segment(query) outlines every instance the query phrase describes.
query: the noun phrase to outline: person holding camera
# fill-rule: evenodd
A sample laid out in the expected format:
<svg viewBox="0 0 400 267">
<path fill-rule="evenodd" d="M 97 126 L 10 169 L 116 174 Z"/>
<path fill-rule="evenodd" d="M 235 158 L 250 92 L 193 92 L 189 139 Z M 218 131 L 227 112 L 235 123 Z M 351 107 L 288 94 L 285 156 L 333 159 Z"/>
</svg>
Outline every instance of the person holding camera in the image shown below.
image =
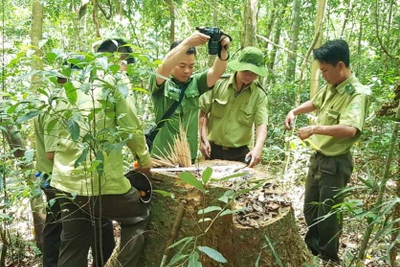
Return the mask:
<svg viewBox="0 0 400 267">
<path fill-rule="evenodd" d="M 253 47 L 245 47 L 237 59 L 230 62 L 228 66 L 236 72 L 232 75 L 218 80 L 212 90 L 204 94 L 200 98 L 200 103 L 199 124 L 201 143 L 199 148 L 206 159 L 220 159 L 247 162 L 251 168 L 260 162 L 264 143 L 267 135 L 268 112 L 267 107 L 267 94 L 257 79 L 259 76 L 266 77 L 266 72 L 264 64 L 264 55 L 260 49 Z M 256 142 L 254 147 L 250 151 L 249 147 L 253 134 L 253 125 L 256 125 Z"/>
<path fill-rule="evenodd" d="M 150 78 L 150 83 L 149 88 L 154 106 L 155 118 L 158 125 L 162 120 L 164 122 L 158 131 L 152 143 L 151 153 L 162 156 L 169 153 L 169 146 L 173 144 L 174 137 L 179 134 L 180 123 L 187 132 L 187 140 L 190 145 L 191 157 L 193 163 L 197 157 L 198 141 L 198 103 L 200 95 L 211 89 L 225 71 L 227 66 L 227 61 L 229 57 L 228 50 L 230 43 L 230 37 L 224 34 L 217 28 L 207 28 L 201 27 L 199 31 L 195 31 L 188 37 L 182 41 L 173 43 L 168 53 L 160 66 L 156 69 L 156 73 Z M 220 51 L 211 68 L 205 71 L 193 74 L 194 70 L 196 50 L 195 47 L 206 44 L 212 37 L 214 40 L 217 33 L 219 43 Z M 174 109 L 171 113 L 171 107 L 175 105 Z M 170 111 L 169 116 L 164 116 Z"/>
</svg>

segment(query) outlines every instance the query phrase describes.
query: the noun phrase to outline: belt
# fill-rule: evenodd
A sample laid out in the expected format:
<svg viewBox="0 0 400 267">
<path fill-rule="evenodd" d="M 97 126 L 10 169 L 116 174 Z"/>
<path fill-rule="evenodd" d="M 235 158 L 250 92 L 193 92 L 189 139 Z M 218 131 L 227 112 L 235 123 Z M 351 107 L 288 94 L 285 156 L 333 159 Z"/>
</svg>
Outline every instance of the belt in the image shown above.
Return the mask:
<svg viewBox="0 0 400 267">
<path fill-rule="evenodd" d="M 230 151 L 235 150 L 239 150 L 247 147 L 248 146 L 234 147 L 230 147 L 219 145 L 211 141 L 211 142 L 214 146 L 219 147 L 223 150 L 225 151 L 232 150 Z"/>
</svg>

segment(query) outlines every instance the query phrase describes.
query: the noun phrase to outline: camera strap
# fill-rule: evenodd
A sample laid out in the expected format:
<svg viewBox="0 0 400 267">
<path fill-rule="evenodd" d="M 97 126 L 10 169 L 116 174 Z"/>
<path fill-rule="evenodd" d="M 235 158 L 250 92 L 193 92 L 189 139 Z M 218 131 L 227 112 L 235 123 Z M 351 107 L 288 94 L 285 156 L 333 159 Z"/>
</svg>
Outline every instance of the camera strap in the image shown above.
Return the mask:
<svg viewBox="0 0 400 267">
<path fill-rule="evenodd" d="M 221 61 L 225 61 L 229 60 L 230 56 L 228 52 L 228 57 L 226 59 L 222 60 L 221 55 L 222 50 L 222 46 L 221 42 L 222 41 L 218 42 L 218 56 Z M 223 33 L 224 34 L 221 36 L 225 36 L 229 38 L 230 40 L 231 41 L 232 41 L 232 37 L 230 35 Z"/>
<path fill-rule="evenodd" d="M 188 83 L 184 84 L 181 90 L 179 98 L 179 101 L 175 101 L 165 113 L 157 124 L 156 130 L 158 131 L 156 132 L 160 131 L 165 122 L 173 113 L 181 103 L 184 97 L 185 92 L 190 83 L 191 82 L 186 82 Z"/>
</svg>

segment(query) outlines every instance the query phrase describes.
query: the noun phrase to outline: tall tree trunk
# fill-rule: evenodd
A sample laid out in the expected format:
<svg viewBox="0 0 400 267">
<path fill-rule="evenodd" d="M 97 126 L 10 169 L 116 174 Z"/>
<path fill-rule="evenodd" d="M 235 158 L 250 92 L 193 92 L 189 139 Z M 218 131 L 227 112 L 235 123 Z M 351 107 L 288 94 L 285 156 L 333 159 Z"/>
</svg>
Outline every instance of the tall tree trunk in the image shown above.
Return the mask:
<svg viewBox="0 0 400 267">
<path fill-rule="evenodd" d="M 394 0 L 390 0 L 389 10 L 388 17 L 387 33 L 385 40 L 386 47 L 387 46 L 391 45 L 390 44 L 390 31 L 392 22 L 392 18 L 393 10 Z"/>
<path fill-rule="evenodd" d="M 75 49 L 82 52 L 86 51 L 85 42 L 83 41 L 87 35 L 87 26 L 86 22 L 87 22 L 86 16 L 88 4 L 88 0 L 81 0 L 81 4 L 78 11 L 78 20 L 73 22 L 77 33 L 79 37 L 80 36 L 78 40 L 73 40 L 76 42 L 75 45 Z"/>
<path fill-rule="evenodd" d="M 316 42 L 315 47 L 319 47 L 322 45 L 323 35 L 323 28 L 325 12 L 326 8 L 327 0 L 319 0 L 318 3 L 317 11 L 317 15 L 315 23 L 315 34 L 319 33 L 318 35 L 318 39 Z M 315 95 L 319 88 L 319 67 L 318 62 L 314 61 L 312 64 L 311 71 L 311 79 L 310 92 L 310 96 L 311 98 Z"/>
<path fill-rule="evenodd" d="M 279 47 L 275 45 L 279 45 L 282 27 L 277 26 L 279 27 L 275 27 L 275 31 L 273 39 L 273 43 L 275 44 L 269 54 L 267 63 L 268 75 L 267 79 L 269 84 L 274 84 L 275 82 L 274 74 L 273 73 L 277 51 Z M 281 20 L 285 11 L 283 8 L 276 14 L 275 21 L 275 25 L 280 25 Z M 286 6 L 286 2 L 281 5 Z"/>
<path fill-rule="evenodd" d="M 169 9 L 170 19 L 170 43 L 172 44 L 175 40 L 175 11 L 174 4 L 172 0 L 165 0 L 165 1 L 167 4 Z"/>
<path fill-rule="evenodd" d="M 43 9 L 43 7 L 40 0 L 32 0 L 32 13 L 31 36 L 31 45 L 36 48 L 36 56 L 32 63 L 32 70 L 39 70 L 43 69 L 43 65 L 41 60 L 42 52 L 38 48 L 39 42 L 42 38 Z M 32 211 L 34 227 L 36 243 L 38 248 L 42 250 L 43 246 L 43 229 L 45 220 L 45 216 L 43 212 L 44 203 L 42 197 L 32 198 L 30 203 Z M 38 87 L 40 82 L 39 77 L 32 77 L 31 89 L 35 91 Z M 24 144 L 21 138 L 20 140 L 20 144 Z M 29 167 L 32 168 L 32 166 Z"/>
<path fill-rule="evenodd" d="M 95 25 L 96 31 L 96 37 L 100 38 L 101 37 L 100 30 L 100 25 L 98 19 L 98 5 L 97 0 L 92 0 L 93 6 L 93 11 L 92 15 L 93 21 Z"/>
<path fill-rule="evenodd" d="M 258 2 L 257 0 L 246 0 L 245 5 L 243 24 L 244 29 L 243 34 L 242 41 L 242 45 L 243 47 L 252 46 L 256 46 L 256 40 L 257 24 Z"/>
<path fill-rule="evenodd" d="M 301 0 L 294 0 L 293 2 L 291 20 L 290 43 L 289 49 L 292 51 L 296 53 L 297 51 L 298 43 L 297 45 L 300 29 L 300 24 L 301 26 L 300 19 L 301 19 L 300 14 Z M 297 54 L 288 53 L 288 57 L 287 62 L 286 81 L 291 81 L 295 79 L 296 64 L 297 58 Z"/>
<path fill-rule="evenodd" d="M 276 1 L 278 0 L 273 0 L 269 3 L 271 3 L 268 14 L 268 18 L 266 28 L 267 29 L 266 34 L 265 36 L 269 39 L 271 40 L 272 39 L 271 35 L 273 27 L 275 24 L 275 18 L 277 17 L 278 11 L 276 7 Z M 267 45 L 268 47 L 268 44 Z"/>
</svg>

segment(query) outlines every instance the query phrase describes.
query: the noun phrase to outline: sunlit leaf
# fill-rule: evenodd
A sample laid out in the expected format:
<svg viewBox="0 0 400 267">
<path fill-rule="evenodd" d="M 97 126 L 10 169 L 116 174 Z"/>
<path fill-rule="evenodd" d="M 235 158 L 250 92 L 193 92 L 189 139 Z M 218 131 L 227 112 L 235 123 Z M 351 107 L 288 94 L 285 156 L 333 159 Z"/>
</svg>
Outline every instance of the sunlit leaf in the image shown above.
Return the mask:
<svg viewBox="0 0 400 267">
<path fill-rule="evenodd" d="M 227 261 L 221 253 L 214 249 L 207 246 L 198 246 L 199 251 L 200 251 L 208 256 L 214 260 L 221 263 L 227 263 Z"/>
<path fill-rule="evenodd" d="M 53 64 L 57 58 L 57 54 L 50 52 L 51 53 L 46 53 L 46 57 L 50 64 Z"/>
<path fill-rule="evenodd" d="M 77 100 L 77 94 L 76 89 L 72 83 L 73 82 L 68 82 L 63 85 L 63 86 L 65 89 L 66 95 L 68 99 L 71 104 L 75 104 Z"/>
<path fill-rule="evenodd" d="M 218 215 L 221 217 L 226 215 L 233 214 L 240 212 L 243 212 L 247 210 L 246 206 L 245 208 L 240 209 L 236 210 L 233 210 L 227 209 L 220 213 L 222 214 Z"/>
<path fill-rule="evenodd" d="M 202 219 L 198 220 L 198 223 L 202 223 L 205 222 L 213 220 L 212 219 L 207 217 L 205 218 L 200 218 Z"/>
<path fill-rule="evenodd" d="M 149 91 L 143 88 L 138 87 L 134 87 L 130 90 L 135 91 L 137 91 L 145 93 L 149 93 Z"/>
<path fill-rule="evenodd" d="M 189 184 L 200 190 L 204 190 L 202 183 L 195 177 L 194 176 L 192 173 L 188 172 L 183 172 L 178 175 L 178 176 L 180 179 L 188 184 Z"/>
<path fill-rule="evenodd" d="M 82 153 L 77 159 L 74 164 L 74 168 L 75 168 L 79 167 L 82 163 L 86 161 L 87 156 L 88 152 L 88 148 L 84 148 L 86 149 L 83 149 Z"/>
<path fill-rule="evenodd" d="M 207 183 L 211 177 L 213 171 L 212 168 L 208 167 L 203 171 L 202 175 L 202 179 L 204 184 L 208 184 Z"/>
<path fill-rule="evenodd" d="M 194 241 L 194 237 L 187 237 L 183 238 L 174 243 L 168 247 L 170 249 L 179 245 L 185 242 L 188 243 L 192 241 L 193 239 Z"/>
<path fill-rule="evenodd" d="M 73 119 L 69 119 L 67 125 L 68 123 L 68 129 L 70 134 L 73 141 L 77 141 L 80 135 L 80 129 L 79 124 Z"/>
<path fill-rule="evenodd" d="M 24 123 L 25 122 L 39 115 L 40 113 L 41 115 L 41 111 L 31 111 L 26 114 L 25 114 L 17 119 L 16 122 L 18 124 Z"/>
<path fill-rule="evenodd" d="M 197 251 L 195 251 L 189 258 L 188 267 L 202 267 L 202 265 L 199 261 L 199 255 Z"/>
<path fill-rule="evenodd" d="M 80 90 L 85 93 L 88 93 L 91 87 L 91 84 L 89 83 L 82 83 L 80 86 Z"/>
<path fill-rule="evenodd" d="M 115 65 L 111 65 L 109 68 L 113 74 L 115 74 L 120 70 L 121 66 L 118 64 L 113 64 Z"/>
<path fill-rule="evenodd" d="M 203 214 L 215 211 L 219 211 L 223 209 L 222 208 L 218 206 L 210 206 L 204 209 L 199 210 L 197 213 L 198 214 Z"/>
<path fill-rule="evenodd" d="M 223 202 L 226 203 L 227 203 L 234 197 L 235 193 L 233 190 L 229 190 L 225 192 L 223 196 L 221 196 L 218 200 Z"/>
</svg>

